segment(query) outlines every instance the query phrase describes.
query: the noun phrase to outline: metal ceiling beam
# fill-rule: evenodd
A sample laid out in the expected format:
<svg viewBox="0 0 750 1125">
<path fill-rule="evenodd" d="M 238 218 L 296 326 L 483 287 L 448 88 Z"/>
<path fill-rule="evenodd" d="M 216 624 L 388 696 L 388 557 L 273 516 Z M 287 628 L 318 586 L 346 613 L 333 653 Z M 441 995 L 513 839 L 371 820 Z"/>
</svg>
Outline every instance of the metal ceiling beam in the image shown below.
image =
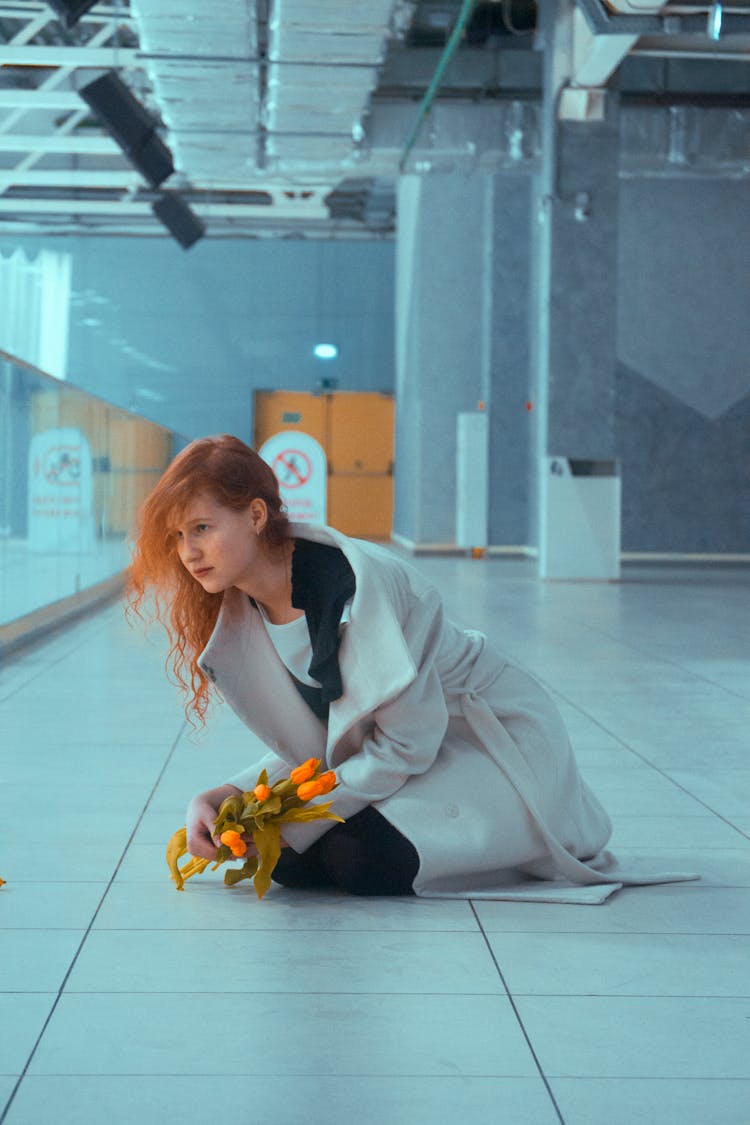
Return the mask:
<svg viewBox="0 0 750 1125">
<path fill-rule="evenodd" d="M 0 108 L 20 108 L 26 111 L 33 111 L 47 109 L 69 111 L 80 109 L 81 105 L 80 95 L 73 91 L 54 90 L 0 89 Z"/>
<path fill-rule="evenodd" d="M 137 65 L 139 56 L 137 49 L 114 46 L 107 47 L 73 46 L 39 46 L 30 44 L 19 46 L 6 45 L 0 45 L 0 65 L 78 68 L 88 68 L 131 67 Z"/>
<path fill-rule="evenodd" d="M 97 3 L 94 9 L 87 12 L 78 17 L 78 22 L 100 22 L 114 19 L 121 23 L 133 23 L 133 18 L 128 9 L 116 5 Z M 36 15 L 45 15 L 46 22 L 56 19 L 54 14 L 45 3 L 34 3 L 22 4 L 2 4 L 2 18 L 15 19 L 27 19 Z"/>
<path fill-rule="evenodd" d="M 11 134 L 0 134 L 0 152 L 33 153 L 43 155 L 47 153 L 73 153 L 104 156 L 121 155 L 121 150 L 109 136 L 88 136 L 82 137 L 74 135 L 24 134 Z M 0 179 L 11 173 L 10 169 L 1 169 Z"/>
<path fill-rule="evenodd" d="M 110 171 L 83 169 L 67 169 L 25 170 L 18 173 L 14 171 L 7 173 L 0 170 L 0 179 L 7 177 L 10 182 L 8 186 L 19 187 L 39 187 L 111 189 L 129 190 L 133 188 L 141 188 L 144 184 L 140 177 L 131 167 Z"/>
<path fill-rule="evenodd" d="M 116 200 L 68 199 L 63 201 L 52 199 L 9 199 L 3 196 L 0 200 L 0 214 L 35 214 L 58 215 L 64 210 L 64 215 L 80 215 L 107 216 L 113 221 L 128 217 L 151 217 L 151 202 L 134 201 L 129 199 Z M 272 204 L 214 203 L 197 203 L 191 199 L 190 206 L 194 212 L 205 220 L 236 218 L 273 218 L 286 221 L 293 220 L 325 219 L 329 216 L 321 201 L 305 203 L 280 202 Z"/>
</svg>

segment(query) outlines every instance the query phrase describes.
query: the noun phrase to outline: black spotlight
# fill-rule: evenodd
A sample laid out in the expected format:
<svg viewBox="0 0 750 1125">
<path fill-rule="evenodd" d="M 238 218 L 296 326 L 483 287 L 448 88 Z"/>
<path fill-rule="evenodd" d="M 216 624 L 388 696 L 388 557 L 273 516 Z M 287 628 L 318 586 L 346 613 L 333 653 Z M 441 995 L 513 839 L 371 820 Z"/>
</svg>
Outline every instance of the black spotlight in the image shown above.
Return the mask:
<svg viewBox="0 0 750 1125">
<path fill-rule="evenodd" d="M 79 94 L 99 117 L 128 159 L 153 187 L 157 187 L 175 171 L 171 153 L 157 133 L 157 123 L 115 71 L 109 71 L 80 89 Z"/>
<path fill-rule="evenodd" d="M 47 0 L 48 4 L 53 10 L 62 24 L 68 29 L 72 28 L 84 14 L 94 6 L 97 0 Z"/>
<path fill-rule="evenodd" d="M 205 234 L 205 226 L 178 194 L 171 192 L 162 192 L 159 199 L 152 204 L 152 211 L 184 249 L 188 249 Z"/>
</svg>

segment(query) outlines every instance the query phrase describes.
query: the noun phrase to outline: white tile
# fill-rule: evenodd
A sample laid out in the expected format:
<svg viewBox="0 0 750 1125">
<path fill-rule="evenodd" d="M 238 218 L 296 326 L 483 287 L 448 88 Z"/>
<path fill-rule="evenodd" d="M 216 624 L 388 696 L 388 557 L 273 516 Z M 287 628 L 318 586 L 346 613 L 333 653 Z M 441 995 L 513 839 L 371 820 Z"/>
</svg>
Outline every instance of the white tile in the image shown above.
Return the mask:
<svg viewBox="0 0 750 1125">
<path fill-rule="evenodd" d="M 613 818 L 619 815 L 698 816 L 703 812 L 709 814 L 697 800 L 663 775 L 648 767 L 641 769 L 615 769 L 593 766 L 583 771 L 584 778 L 601 800 Z"/>
<path fill-rule="evenodd" d="M 115 873 L 124 847 L 124 841 L 85 842 L 62 839 L 54 845 L 30 855 L 28 845 L 18 842 L 3 846 L 3 877 L 15 886 L 22 884 L 47 884 L 52 878 L 60 883 L 107 883 Z"/>
<path fill-rule="evenodd" d="M 21 1074 L 56 999 L 56 993 L 36 993 L 32 994 L 14 993 L 3 994 L 0 1009 L 0 1074 L 8 1076 Z"/>
<path fill-rule="evenodd" d="M 746 1125 L 750 1119 L 750 1080 L 725 1079 L 700 1080 L 683 1077 L 677 1080 L 663 1079 L 636 1079 L 630 1078 L 588 1078 L 582 1079 L 552 1078 L 551 1087 L 565 1120 L 570 1125 L 655 1125 L 662 1122 L 677 1125 Z"/>
<path fill-rule="evenodd" d="M 107 883 L 61 883 L 56 881 L 43 883 L 27 882 L 9 882 L 2 889 L 2 900 L 0 904 L 0 929 L 73 929 L 84 930 L 89 924 L 106 889 Z"/>
<path fill-rule="evenodd" d="M 511 994 L 601 996 L 707 996 L 750 997 L 750 936 L 619 933 L 546 933 L 490 934 L 490 942 Z"/>
<path fill-rule="evenodd" d="M 487 1125 L 497 1119 L 498 1106 L 502 1107 L 503 1120 L 514 1125 L 557 1125 L 559 1120 L 540 1078 L 512 1078 L 435 1076 L 425 1077 L 368 1077 L 290 1076 L 277 1065 L 277 1072 L 253 1078 L 240 1073 L 228 1078 L 197 1075 L 147 1077 L 83 1076 L 26 1077 L 5 1125 L 28 1125 L 32 1122 L 44 1123 L 51 1104 L 55 1105 L 55 1125 L 76 1125 L 103 1120 L 109 1125 L 162 1125 L 166 1120 L 189 1124 L 222 1120 L 216 1108 L 227 1103 L 227 1083 L 231 1080 L 231 1102 L 252 1111 L 252 1121 L 271 1121 L 281 1125 L 351 1125 L 355 1100 L 357 1125 L 385 1125 L 392 1121 L 410 1125 Z"/>
<path fill-rule="evenodd" d="M 163 1074 L 265 1075 L 282 1073 L 290 1075 L 413 1076 L 495 1076 L 536 1077 L 536 1068 L 508 999 L 500 996 L 396 996 L 313 994 L 303 992 L 298 995 L 254 994 L 250 1008 L 244 1010 L 241 995 L 173 994 L 138 995 L 64 994 L 29 1069 L 32 1075 L 85 1074 L 130 1075 Z M 238 1011 L 253 1025 L 248 1034 L 237 1034 Z M 227 1026 L 226 1036 L 215 1032 Z"/>
<path fill-rule="evenodd" d="M 750 1078 L 750 1025 L 747 1000 L 731 998 L 541 997 L 520 996 L 516 1001 L 521 1018 L 544 1073 L 550 1078 L 559 1076 L 574 1077 L 695 1078 Z"/>
<path fill-rule="evenodd" d="M 17 930 L 1 929 L 0 934 L 0 992 L 51 992 L 59 988 L 81 942 L 83 930 Z"/>
<path fill-rule="evenodd" d="M 523 932 L 532 934 L 555 933 L 637 933 L 660 934 L 681 933 L 750 935 L 750 896 L 744 888 L 725 888 L 709 887 L 699 882 L 637 887 L 626 887 L 597 906 L 586 906 L 536 903 L 476 901 L 474 907 L 484 930 L 489 934 Z"/>
<path fill-rule="evenodd" d="M 162 884 L 146 883 L 138 885 L 117 881 L 110 888 L 94 924 L 94 929 L 257 930 L 289 931 L 302 930 L 369 930 L 380 931 L 397 930 L 412 932 L 418 945 L 424 932 L 477 931 L 477 923 L 468 901 L 422 899 L 415 897 L 376 898 L 342 895 L 327 890 L 303 891 L 273 886 L 262 901 L 258 901 L 251 885 L 244 883 L 235 888 L 226 888 L 222 883 L 197 877 L 187 883 L 183 892 L 178 893 L 168 878 L 165 865 Z"/>
<path fill-rule="evenodd" d="M 117 882 L 147 882 L 163 884 L 165 879 L 172 892 L 176 894 L 173 884 L 169 882 L 170 878 L 165 858 L 168 836 L 162 844 L 130 844 L 115 877 Z M 214 873 L 208 868 L 203 874 L 194 877 L 193 884 L 219 883 L 223 886 L 223 868 Z M 176 831 L 184 823 L 184 819 L 175 823 L 172 831 Z"/>
<path fill-rule="evenodd" d="M 151 930 L 147 938 L 148 955 L 144 958 L 144 939 L 138 931 L 99 930 L 89 934 L 66 986 L 69 992 L 196 992 L 291 993 L 304 989 L 316 992 L 494 994 L 504 990 L 482 935 L 478 933 L 425 933 L 417 943 L 410 932 L 336 931 L 284 931 L 282 942 L 277 931 L 212 930 L 197 931 Z"/>
<path fill-rule="evenodd" d="M 698 816 L 630 816 L 619 814 L 613 817 L 613 834 L 608 847 L 617 852 L 621 847 L 650 849 L 655 848 L 695 849 L 730 848 L 735 845 L 744 846 L 744 840 L 735 827 L 715 815 L 704 815 Z"/>
</svg>

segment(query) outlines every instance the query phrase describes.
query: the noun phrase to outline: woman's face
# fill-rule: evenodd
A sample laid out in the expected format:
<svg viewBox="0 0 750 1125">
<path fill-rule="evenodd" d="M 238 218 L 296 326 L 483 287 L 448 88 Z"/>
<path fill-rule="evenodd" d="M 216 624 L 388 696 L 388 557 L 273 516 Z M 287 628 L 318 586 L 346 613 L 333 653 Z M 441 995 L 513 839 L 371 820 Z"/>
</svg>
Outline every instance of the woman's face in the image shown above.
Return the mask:
<svg viewBox="0 0 750 1125">
<path fill-rule="evenodd" d="M 266 523 L 266 510 L 263 501 L 254 501 L 244 510 L 236 511 L 219 503 L 206 493 L 199 493 L 185 510 L 177 529 L 177 552 L 181 562 L 207 592 L 221 592 L 234 585 L 250 593 L 258 566 L 267 566 L 267 561 L 257 536 Z"/>
</svg>

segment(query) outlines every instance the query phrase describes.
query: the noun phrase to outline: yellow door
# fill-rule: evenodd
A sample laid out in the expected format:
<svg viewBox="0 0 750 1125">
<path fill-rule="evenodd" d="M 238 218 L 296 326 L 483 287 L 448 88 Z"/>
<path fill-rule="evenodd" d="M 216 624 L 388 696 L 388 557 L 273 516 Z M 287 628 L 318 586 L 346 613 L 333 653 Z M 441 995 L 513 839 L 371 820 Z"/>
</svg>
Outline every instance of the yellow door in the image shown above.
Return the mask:
<svg viewBox="0 0 750 1125">
<path fill-rule="evenodd" d="M 327 396 L 309 393 L 277 390 L 279 391 L 257 391 L 254 398 L 254 448 L 259 449 L 265 441 L 276 433 L 288 430 L 298 430 L 308 434 L 317 440 L 323 449 L 327 451 Z"/>
<path fill-rule="evenodd" d="M 328 490 L 329 522 L 347 534 L 367 538 L 389 538 L 391 533 L 393 506 L 394 406 L 392 395 L 366 392 L 339 392 L 331 396 L 330 416 L 329 486 Z"/>
<path fill-rule="evenodd" d="M 327 498 L 327 519 L 329 524 L 348 535 L 365 538 L 390 538 L 393 504 L 393 453 L 394 405 L 393 396 L 374 392 L 335 392 L 319 395 L 303 392 L 281 391 L 260 391 L 255 394 L 254 445 L 257 450 L 274 434 L 288 429 L 306 432 L 316 439 L 325 451 L 328 462 Z"/>
</svg>

